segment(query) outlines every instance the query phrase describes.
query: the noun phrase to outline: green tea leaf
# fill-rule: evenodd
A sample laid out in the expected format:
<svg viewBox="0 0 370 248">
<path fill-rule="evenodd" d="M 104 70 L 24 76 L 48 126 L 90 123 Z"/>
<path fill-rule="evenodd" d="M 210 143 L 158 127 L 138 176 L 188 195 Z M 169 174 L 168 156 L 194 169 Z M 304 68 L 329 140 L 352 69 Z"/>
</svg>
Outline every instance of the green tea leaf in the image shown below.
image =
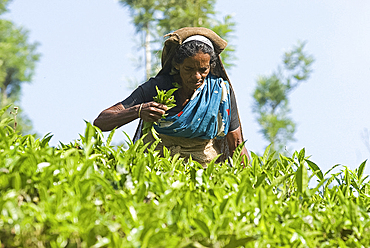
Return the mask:
<svg viewBox="0 0 370 248">
<path fill-rule="evenodd" d="M 210 237 L 210 232 L 208 226 L 207 227 L 206 223 L 199 219 L 195 218 L 192 220 L 194 220 L 194 224 L 198 227 L 199 231 L 203 234 L 204 237 Z"/>
<path fill-rule="evenodd" d="M 12 104 L 8 104 L 10 105 L 7 105 L 4 107 L 0 109 L 0 117 L 3 115 Z"/>
<path fill-rule="evenodd" d="M 233 154 L 232 159 L 233 167 L 236 167 L 240 165 L 242 161 L 243 158 L 240 156 L 243 148 L 244 148 L 245 141 L 242 142 L 242 143 L 238 145 Z"/>
<path fill-rule="evenodd" d="M 361 181 L 363 174 L 366 164 L 367 160 L 365 160 L 359 167 L 357 175 L 359 181 L 360 183 L 363 181 Z"/>
<path fill-rule="evenodd" d="M 265 180 L 266 176 L 267 176 L 265 172 L 262 173 L 262 174 L 258 176 L 256 184 L 255 183 L 254 188 L 258 188 Z"/>
<path fill-rule="evenodd" d="M 311 169 L 313 172 L 320 171 L 316 174 L 317 176 L 320 180 L 323 180 L 324 177 L 322 172 L 318 166 L 313 162 L 309 160 L 306 159 L 306 161 L 308 165 Z"/>
<path fill-rule="evenodd" d="M 305 156 L 305 148 L 302 148 L 298 155 L 298 159 L 301 164 L 304 160 Z"/>
<path fill-rule="evenodd" d="M 342 164 L 337 164 L 335 165 L 327 171 L 324 175 L 325 176 L 330 173 L 333 169 L 341 165 Z"/>
<path fill-rule="evenodd" d="M 267 198 L 265 190 L 263 188 L 259 188 L 258 195 L 258 206 L 261 212 L 261 216 L 264 216 L 267 202 L 266 200 Z"/>
<path fill-rule="evenodd" d="M 113 130 L 110 131 L 112 132 L 110 132 L 106 142 L 106 146 L 110 146 L 110 144 L 113 138 L 115 132 L 117 128 L 116 126 Z"/>
<path fill-rule="evenodd" d="M 310 190 L 310 195 L 312 195 L 316 193 L 316 191 L 329 179 L 324 179 L 320 181 L 318 185 L 314 188 Z"/>
<path fill-rule="evenodd" d="M 271 147 L 271 143 L 269 146 L 267 146 L 264 152 L 263 157 L 263 161 L 266 162 L 267 160 L 268 155 Z"/>
<path fill-rule="evenodd" d="M 245 237 L 247 238 L 235 239 L 231 240 L 226 246 L 223 247 L 225 248 L 235 248 L 239 247 L 244 246 L 248 243 L 257 239 L 256 237 Z"/>
<path fill-rule="evenodd" d="M 298 169 L 296 173 L 296 177 L 297 191 L 300 193 L 304 193 L 306 190 L 308 186 L 308 176 L 306 166 L 305 168 L 304 164 L 301 164 Z"/>
<path fill-rule="evenodd" d="M 127 139 L 127 144 L 129 145 L 133 145 L 134 144 L 129 135 L 124 131 L 123 132 Z"/>
<path fill-rule="evenodd" d="M 286 174 L 277 178 L 275 178 L 274 182 L 273 180 L 269 187 L 270 190 L 271 188 L 276 186 L 282 183 L 283 181 L 284 183 L 287 179 L 288 178 L 295 174 L 296 173 L 288 173 L 290 174 Z"/>
<path fill-rule="evenodd" d="M 50 131 L 49 133 L 48 133 L 42 138 L 40 146 L 43 147 L 45 147 L 49 142 L 53 136 Z"/>
</svg>

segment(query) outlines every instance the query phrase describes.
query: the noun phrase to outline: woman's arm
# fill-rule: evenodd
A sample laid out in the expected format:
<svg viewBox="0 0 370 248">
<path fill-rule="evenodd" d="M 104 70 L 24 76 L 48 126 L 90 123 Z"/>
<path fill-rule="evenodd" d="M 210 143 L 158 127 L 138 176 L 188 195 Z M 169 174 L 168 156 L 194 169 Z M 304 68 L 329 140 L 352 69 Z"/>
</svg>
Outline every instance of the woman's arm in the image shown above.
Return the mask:
<svg viewBox="0 0 370 248">
<path fill-rule="evenodd" d="M 241 134 L 240 125 L 238 128 L 232 131 L 228 132 L 228 133 L 226 136 L 230 152 L 230 154 L 233 154 L 236 148 L 242 143 L 243 143 L 243 138 Z M 244 145 L 241 152 L 241 156 L 247 156 L 248 163 L 249 165 L 250 158 L 247 150 Z"/>
<path fill-rule="evenodd" d="M 149 103 L 138 104 L 128 108 L 125 108 L 122 103 L 118 103 L 111 107 L 102 111 L 99 115 L 94 121 L 94 125 L 98 127 L 103 131 L 109 131 L 117 127 L 117 128 L 122 126 L 140 117 L 142 119 L 148 122 L 154 122 L 159 120 L 165 112 L 168 106 L 154 102 L 147 102 Z M 140 111 L 140 116 L 139 115 L 139 109 Z"/>
</svg>

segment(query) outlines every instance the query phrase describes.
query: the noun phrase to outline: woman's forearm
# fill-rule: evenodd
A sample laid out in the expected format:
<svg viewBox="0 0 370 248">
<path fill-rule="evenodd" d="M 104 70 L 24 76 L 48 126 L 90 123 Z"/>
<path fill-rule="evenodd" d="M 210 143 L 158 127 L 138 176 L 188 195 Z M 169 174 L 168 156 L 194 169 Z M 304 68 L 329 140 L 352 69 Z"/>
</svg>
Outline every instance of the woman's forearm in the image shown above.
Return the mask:
<svg viewBox="0 0 370 248">
<path fill-rule="evenodd" d="M 138 118 L 138 113 L 140 105 L 136 105 L 126 109 L 121 103 L 117 103 L 117 104 L 107 109 L 102 111 L 99 115 L 94 121 L 94 125 L 98 127 L 103 131 L 110 131 L 117 127 L 117 128 L 130 122 Z"/>
<path fill-rule="evenodd" d="M 133 107 L 125 108 L 121 103 L 117 103 L 117 104 L 101 112 L 99 116 L 94 120 L 94 125 L 98 127 L 103 131 L 109 131 L 117 127 L 117 128 L 122 126 L 140 117 L 143 121 L 150 122 L 154 122 L 159 120 L 165 113 L 167 109 L 166 105 L 158 103 L 153 101 L 151 102 L 143 103 L 132 106 Z"/>
</svg>

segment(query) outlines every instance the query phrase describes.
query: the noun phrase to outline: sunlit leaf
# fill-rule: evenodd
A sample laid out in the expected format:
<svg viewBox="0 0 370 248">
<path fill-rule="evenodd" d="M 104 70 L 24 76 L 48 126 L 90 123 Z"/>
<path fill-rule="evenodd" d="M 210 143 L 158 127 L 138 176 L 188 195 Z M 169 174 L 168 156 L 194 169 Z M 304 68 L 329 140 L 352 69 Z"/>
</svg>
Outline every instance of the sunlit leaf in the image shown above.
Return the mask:
<svg viewBox="0 0 370 248">
<path fill-rule="evenodd" d="M 306 161 L 308 165 L 311 169 L 314 172 L 318 171 L 316 175 L 317 175 L 317 177 L 321 180 L 323 180 L 324 177 L 322 172 L 318 166 L 313 162 L 309 160 L 306 160 Z"/>
<path fill-rule="evenodd" d="M 208 226 L 207 227 L 206 223 L 199 219 L 195 218 L 194 220 L 194 224 L 198 227 L 199 231 L 203 234 L 204 237 L 208 237 L 210 236 L 210 232 Z"/>
<path fill-rule="evenodd" d="M 301 164 L 298 169 L 296 173 L 296 178 L 297 190 L 299 193 L 303 193 L 307 190 L 308 186 L 308 175 L 306 167 L 305 168 L 304 164 Z"/>
<path fill-rule="evenodd" d="M 364 161 L 364 163 L 363 161 L 359 167 L 357 175 L 359 182 L 362 182 L 362 179 L 361 181 L 363 174 L 366 164 L 367 160 Z"/>
</svg>

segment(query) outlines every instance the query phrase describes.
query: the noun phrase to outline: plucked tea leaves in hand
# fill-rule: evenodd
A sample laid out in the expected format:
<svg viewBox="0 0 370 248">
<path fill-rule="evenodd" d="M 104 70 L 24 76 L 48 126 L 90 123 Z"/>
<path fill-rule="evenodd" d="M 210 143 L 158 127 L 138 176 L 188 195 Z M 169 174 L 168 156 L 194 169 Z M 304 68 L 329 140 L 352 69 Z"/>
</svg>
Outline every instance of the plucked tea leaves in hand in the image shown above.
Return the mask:
<svg viewBox="0 0 370 248">
<path fill-rule="evenodd" d="M 167 91 L 165 90 L 159 90 L 157 86 L 156 85 L 157 96 L 153 97 L 153 99 L 155 102 L 163 104 L 167 106 L 167 110 L 168 110 L 176 106 L 175 101 L 173 94 L 177 89 L 178 88 L 173 88 Z M 143 135 L 144 135 L 150 132 L 155 139 L 155 140 L 160 141 L 160 138 L 158 137 L 158 133 L 155 129 L 153 125 L 156 122 L 144 122 L 142 132 L 143 130 Z M 162 118 L 165 118 L 167 114 L 163 114 Z"/>
</svg>

